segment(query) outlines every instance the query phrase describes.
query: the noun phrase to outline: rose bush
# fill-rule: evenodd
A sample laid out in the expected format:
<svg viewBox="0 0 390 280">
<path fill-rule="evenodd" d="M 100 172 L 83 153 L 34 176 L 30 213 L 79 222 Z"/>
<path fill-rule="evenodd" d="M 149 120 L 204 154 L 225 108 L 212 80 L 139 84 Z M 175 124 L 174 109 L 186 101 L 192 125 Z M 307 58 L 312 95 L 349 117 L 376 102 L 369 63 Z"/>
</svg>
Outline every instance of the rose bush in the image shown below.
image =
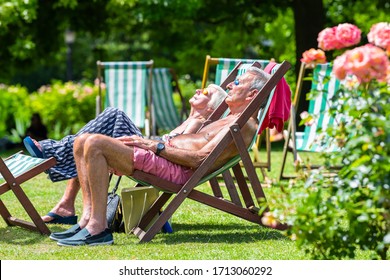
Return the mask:
<svg viewBox="0 0 390 280">
<path fill-rule="evenodd" d="M 285 196 L 280 198 L 280 203 L 273 201 L 276 210 L 263 221 L 267 222 L 277 218 L 291 225 L 288 234 L 294 237 L 298 245 L 304 247 L 315 259 L 333 259 L 356 258 L 358 250 L 370 252 L 373 259 L 389 259 L 390 235 L 390 82 L 389 76 L 390 24 L 383 22 L 372 26 L 368 34 L 368 44 L 349 49 L 341 53 L 341 49 L 353 46 L 360 42 L 361 32 L 357 27 L 350 24 L 341 24 L 336 27 L 327 28 L 320 32 L 318 38 L 318 47 L 325 51 L 339 50 L 335 59 L 330 59 L 334 75 L 343 82 L 331 107 L 331 114 L 335 115 L 340 113 L 344 116 L 336 127 L 329 128 L 327 132 L 331 139 L 336 139 L 341 148 L 339 152 L 324 155 L 325 167 L 319 170 L 312 170 L 290 185 L 300 185 L 304 188 L 286 188 Z M 322 55 L 319 61 L 318 54 L 322 50 L 309 50 L 313 55 L 303 54 L 302 62 L 313 65 L 325 59 Z M 341 170 L 333 177 L 324 176 L 329 171 L 328 167 L 341 164 Z"/>
</svg>

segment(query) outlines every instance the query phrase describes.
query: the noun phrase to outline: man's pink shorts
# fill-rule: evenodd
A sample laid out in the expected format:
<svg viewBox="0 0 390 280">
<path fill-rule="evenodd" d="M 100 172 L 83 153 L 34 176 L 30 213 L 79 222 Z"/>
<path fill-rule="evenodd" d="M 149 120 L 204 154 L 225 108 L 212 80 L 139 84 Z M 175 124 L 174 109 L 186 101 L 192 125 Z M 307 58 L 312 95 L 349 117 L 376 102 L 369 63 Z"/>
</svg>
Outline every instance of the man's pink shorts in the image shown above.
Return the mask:
<svg viewBox="0 0 390 280">
<path fill-rule="evenodd" d="M 134 169 L 140 170 L 144 172 L 149 173 L 174 183 L 180 184 L 184 184 L 190 177 L 194 173 L 191 169 L 171 162 L 162 157 L 156 155 L 151 151 L 142 149 L 133 145 L 134 151 Z"/>
</svg>

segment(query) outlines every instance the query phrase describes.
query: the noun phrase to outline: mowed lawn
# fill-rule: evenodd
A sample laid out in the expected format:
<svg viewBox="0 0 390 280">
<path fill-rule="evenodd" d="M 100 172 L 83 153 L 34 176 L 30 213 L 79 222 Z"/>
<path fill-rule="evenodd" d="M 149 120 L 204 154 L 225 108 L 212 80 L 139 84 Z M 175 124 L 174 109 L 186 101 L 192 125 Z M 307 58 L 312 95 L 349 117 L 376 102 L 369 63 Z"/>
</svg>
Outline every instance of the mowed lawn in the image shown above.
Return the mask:
<svg viewBox="0 0 390 280">
<path fill-rule="evenodd" d="M 135 235 L 122 233 L 114 233 L 115 242 L 113 246 L 81 247 L 74 248 L 60 247 L 46 236 L 18 227 L 8 227 L 2 218 L 0 221 L 0 260 L 101 260 L 123 259 L 154 260 L 296 260 L 310 259 L 303 249 L 299 249 L 294 242 L 279 231 L 266 228 L 240 219 L 191 200 L 187 198 L 172 217 L 173 234 L 160 233 L 150 242 L 141 244 Z M 44 173 L 25 183 L 23 188 L 41 215 L 46 214 L 60 200 L 67 182 L 52 183 Z M 266 181 L 259 170 L 258 173 L 268 198 L 275 197 L 280 190 L 268 182 L 276 179 L 280 169 L 283 142 L 272 143 L 272 163 L 271 172 L 267 172 L 268 179 Z M 13 215 L 19 218 L 29 219 L 27 215 L 12 193 L 8 192 L 0 197 Z M 125 177 L 120 184 L 119 194 L 121 189 L 133 186 L 134 182 Z M 49 225 L 49 229 L 54 232 L 66 230 L 69 226 L 65 225 Z M 81 215 L 82 208 L 81 195 L 77 199 L 77 215 Z M 289 171 L 293 171 L 292 158 L 290 155 L 287 164 Z M 370 259 L 367 253 L 358 254 L 358 259 Z M 198 187 L 208 192 L 209 188 L 207 183 Z M 15 151 L 9 151 L 1 155 L 3 157 Z M 265 153 L 261 150 L 261 156 L 265 159 Z"/>
</svg>

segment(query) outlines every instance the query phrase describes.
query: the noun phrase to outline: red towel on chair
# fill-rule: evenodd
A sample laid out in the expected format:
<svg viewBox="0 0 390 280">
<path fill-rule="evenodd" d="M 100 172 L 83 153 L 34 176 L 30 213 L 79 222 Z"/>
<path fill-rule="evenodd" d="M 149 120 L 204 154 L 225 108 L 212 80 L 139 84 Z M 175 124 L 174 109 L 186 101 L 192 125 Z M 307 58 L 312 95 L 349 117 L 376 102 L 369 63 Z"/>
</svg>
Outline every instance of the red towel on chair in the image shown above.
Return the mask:
<svg viewBox="0 0 390 280">
<path fill-rule="evenodd" d="M 288 120 L 290 115 L 291 103 L 291 90 L 284 77 L 283 77 L 277 85 L 267 113 L 261 126 L 259 131 L 259 135 L 265 128 L 276 128 L 278 132 L 282 132 L 284 126 L 284 122 Z M 275 62 L 271 62 L 265 67 L 264 71 L 270 74 L 272 69 L 276 64 Z"/>
</svg>

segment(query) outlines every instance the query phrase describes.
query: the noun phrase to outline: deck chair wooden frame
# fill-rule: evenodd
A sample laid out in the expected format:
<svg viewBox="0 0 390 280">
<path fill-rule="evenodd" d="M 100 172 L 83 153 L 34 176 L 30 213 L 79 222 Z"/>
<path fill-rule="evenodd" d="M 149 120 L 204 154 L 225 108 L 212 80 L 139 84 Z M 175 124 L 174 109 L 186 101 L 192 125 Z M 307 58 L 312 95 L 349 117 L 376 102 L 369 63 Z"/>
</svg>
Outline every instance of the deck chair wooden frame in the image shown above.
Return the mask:
<svg viewBox="0 0 390 280">
<path fill-rule="evenodd" d="M 105 107 L 114 107 L 120 109 L 126 113 L 138 128 L 144 129 L 144 133 L 148 138 L 154 132 L 155 128 L 153 127 L 154 119 L 152 107 L 153 107 L 152 96 L 151 97 L 152 89 L 153 67 L 154 63 L 152 59 L 148 61 L 97 61 L 97 73 L 99 85 L 99 93 L 97 100 L 96 111 L 97 115 L 102 112 L 103 105 L 102 98 L 102 86 L 104 81 L 106 86 Z"/>
<path fill-rule="evenodd" d="M 273 61 L 273 59 L 269 60 L 255 59 L 246 59 L 224 58 L 214 58 L 208 55 L 206 57 L 203 74 L 202 83 L 202 88 L 205 87 L 209 77 L 209 72 L 211 67 L 216 66 L 216 72 L 215 83 L 220 84 L 230 72 L 238 62 L 245 63 L 252 63 L 256 61 L 260 63 L 262 70 L 266 67 L 270 61 Z M 253 161 L 255 168 L 260 168 L 264 178 L 266 177 L 266 169 L 269 173 L 271 170 L 271 149 L 270 132 L 268 128 L 266 128 L 264 133 L 260 134 L 256 139 L 256 141 L 252 148 L 253 157 Z M 266 161 L 262 160 L 259 153 L 263 140 L 265 140 Z"/>
<path fill-rule="evenodd" d="M 183 202 L 185 199 L 189 198 L 204 204 L 252 222 L 263 225 L 259 211 L 260 206 L 255 205 L 261 200 L 265 201 L 265 195 L 259 180 L 255 169 L 241 134 L 241 130 L 252 114 L 269 103 L 268 99 L 271 92 L 290 67 L 289 62 L 283 62 L 278 69 L 264 86 L 254 100 L 250 103 L 237 120 L 235 124 L 231 125 L 229 130 L 210 154 L 204 160 L 187 182 L 183 185 L 176 184 L 144 172 L 136 170 L 132 176 L 136 181 L 151 185 L 161 190 L 162 193 L 141 220 L 138 227 L 134 229 L 134 234 L 143 242 L 150 241 L 160 231 L 163 226 Z M 233 140 L 240 154 L 230 161 L 223 167 L 209 175 L 206 174 L 212 164 Z M 221 190 L 216 179 L 216 175 L 224 173 L 224 179 L 229 191 L 231 199 L 224 198 Z M 227 108 L 227 104 L 224 101 L 214 112 L 210 117 L 210 121 L 220 118 Z M 196 186 L 206 181 L 210 181 L 213 195 L 202 192 L 195 189 Z M 234 70 L 224 82 L 227 84 L 235 79 L 239 65 L 239 63 Z M 241 160 L 248 176 L 252 188 L 249 188 L 239 163 L 240 159 Z M 231 168 L 236 177 L 238 187 L 236 187 L 230 175 L 227 175 Z M 283 230 L 287 228 L 286 225 L 278 223 L 275 228 Z M 153 219 L 162 208 L 164 209 L 157 219 Z M 244 203 L 241 202 L 238 191 L 241 193 Z M 270 209 L 266 208 L 264 213 Z"/>
<path fill-rule="evenodd" d="M 327 127 L 335 123 L 334 119 L 329 116 L 328 111 L 332 98 L 337 91 L 340 85 L 340 81 L 336 79 L 332 73 L 332 68 L 330 64 L 318 64 L 314 69 L 303 62 L 300 67 L 294 99 L 291 106 L 291 114 L 283 150 L 282 162 L 278 180 L 291 179 L 297 177 L 296 175 L 286 175 L 285 170 L 288 152 L 292 152 L 294 161 L 296 168 L 300 165 L 297 164 L 299 151 L 314 152 L 314 153 L 323 152 L 330 152 L 337 151 L 338 147 L 333 143 L 326 141 L 321 141 L 321 144 L 315 144 L 320 142 L 317 132 L 325 132 Z M 317 97 L 309 102 L 308 112 L 315 115 L 319 123 L 311 127 L 306 126 L 304 132 L 297 132 L 296 113 L 300 98 L 306 98 L 302 94 L 302 89 L 303 83 L 306 77 L 306 70 L 313 69 L 311 90 L 318 92 Z M 316 164 L 303 164 L 301 168 L 319 169 L 322 165 Z M 341 166 L 331 166 L 331 169 L 338 170 Z M 304 144 L 298 138 L 304 138 Z"/>
<path fill-rule="evenodd" d="M 158 134 L 157 129 L 172 130 L 178 126 L 188 114 L 186 107 L 186 103 L 181 91 L 175 70 L 171 68 L 153 68 L 152 89 L 153 108 L 155 124 L 152 126 L 156 128 L 155 134 Z M 173 96 L 174 92 L 178 94 L 181 102 L 181 110 L 179 112 L 174 103 Z"/>
<path fill-rule="evenodd" d="M 21 153 L 17 153 L 5 159 L 0 159 L 0 171 L 1 175 L 0 179 L 6 180 L 0 185 L 0 196 L 9 191 L 12 191 L 33 222 L 26 221 L 12 216 L 2 199 L 0 199 L 0 211 L 1 215 L 8 226 L 18 226 L 44 234 L 50 234 L 50 231 L 44 222 L 34 206 L 22 188 L 21 185 L 32 178 L 54 166 L 56 162 L 54 158 L 44 159 L 34 158 L 30 156 L 24 155 Z"/>
</svg>

